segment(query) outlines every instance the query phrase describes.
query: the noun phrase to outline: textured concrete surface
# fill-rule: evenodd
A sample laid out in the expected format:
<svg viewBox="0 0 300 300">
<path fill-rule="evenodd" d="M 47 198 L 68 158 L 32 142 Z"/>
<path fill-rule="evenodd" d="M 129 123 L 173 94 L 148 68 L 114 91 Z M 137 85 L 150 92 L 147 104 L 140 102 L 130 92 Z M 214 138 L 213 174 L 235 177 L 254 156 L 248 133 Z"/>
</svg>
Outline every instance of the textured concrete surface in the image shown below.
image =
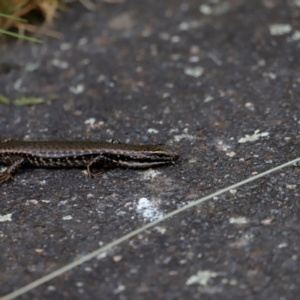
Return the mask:
<svg viewBox="0 0 300 300">
<path fill-rule="evenodd" d="M 299 89 L 300 1 L 253 0 L 201 1 L 192 0 L 138 1 L 128 0 L 118 4 L 99 3 L 95 12 L 87 11 L 78 3 L 71 4 L 72 11 L 60 15 L 55 28 L 64 34 L 63 41 L 45 37 L 43 45 L 11 42 L 0 46 L 0 92 L 12 100 L 22 96 L 37 96 L 45 98 L 45 103 L 33 106 L 0 106 L 0 136 L 24 139 L 89 139 L 108 140 L 115 138 L 127 143 L 162 143 L 170 145 L 180 152 L 181 160 L 174 165 L 147 171 L 109 169 L 100 180 L 89 180 L 81 170 L 21 169 L 14 181 L 0 186 L 0 295 L 5 295 L 63 266 L 109 242 L 173 210 L 210 193 L 299 156 Z M 189 210 L 141 234 L 106 253 L 19 297 L 25 299 L 239 299 L 299 299 L 299 225 L 299 168 L 289 167 Z"/>
</svg>

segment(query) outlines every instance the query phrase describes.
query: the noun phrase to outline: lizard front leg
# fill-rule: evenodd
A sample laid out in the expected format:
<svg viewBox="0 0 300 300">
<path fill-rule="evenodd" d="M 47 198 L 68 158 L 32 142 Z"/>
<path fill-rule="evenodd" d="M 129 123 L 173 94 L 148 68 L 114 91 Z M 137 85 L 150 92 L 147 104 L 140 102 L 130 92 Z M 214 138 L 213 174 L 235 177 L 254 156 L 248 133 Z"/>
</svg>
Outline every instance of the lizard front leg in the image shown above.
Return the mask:
<svg viewBox="0 0 300 300">
<path fill-rule="evenodd" d="M 101 172 L 93 173 L 91 170 L 92 167 L 101 165 L 104 166 L 117 166 L 118 164 L 118 162 L 110 158 L 106 157 L 102 155 L 100 155 L 96 157 L 87 165 L 87 170 L 89 178 L 98 178 L 100 177 L 102 173 Z"/>
</svg>

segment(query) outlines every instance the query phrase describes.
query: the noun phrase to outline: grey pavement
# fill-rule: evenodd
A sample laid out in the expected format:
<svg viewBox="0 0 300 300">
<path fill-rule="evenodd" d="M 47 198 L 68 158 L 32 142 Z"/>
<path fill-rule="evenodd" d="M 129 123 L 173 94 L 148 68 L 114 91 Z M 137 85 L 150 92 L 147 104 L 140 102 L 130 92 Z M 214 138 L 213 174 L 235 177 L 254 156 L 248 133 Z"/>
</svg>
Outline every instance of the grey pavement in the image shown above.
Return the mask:
<svg viewBox="0 0 300 300">
<path fill-rule="evenodd" d="M 145 171 L 117 169 L 104 170 L 101 179 L 89 179 L 81 169 L 22 169 L 12 182 L 0 185 L 0 295 L 4 296 L 74 261 L 138 228 L 202 197 L 291 160 L 299 157 L 300 29 L 300 1 L 253 0 L 201 1 L 192 0 L 138 1 L 128 0 L 121 3 L 99 2 L 95 11 L 88 11 L 78 2 L 70 4 L 71 11 L 59 14 L 54 29 L 64 34 L 63 40 L 43 36 L 43 45 L 10 41 L 0 45 L 0 93 L 12 101 L 23 96 L 42 97 L 46 102 L 32 106 L 0 105 L 0 136 L 36 140 L 46 139 L 107 140 L 114 138 L 127 143 L 163 143 L 176 149 L 181 156 L 177 164 Z M 300 299 L 300 282 L 299 259 L 300 240 L 299 167 L 290 166 L 207 201 L 166 220 L 90 260 L 21 295 L 18 299 L 249 299 Z"/>
</svg>

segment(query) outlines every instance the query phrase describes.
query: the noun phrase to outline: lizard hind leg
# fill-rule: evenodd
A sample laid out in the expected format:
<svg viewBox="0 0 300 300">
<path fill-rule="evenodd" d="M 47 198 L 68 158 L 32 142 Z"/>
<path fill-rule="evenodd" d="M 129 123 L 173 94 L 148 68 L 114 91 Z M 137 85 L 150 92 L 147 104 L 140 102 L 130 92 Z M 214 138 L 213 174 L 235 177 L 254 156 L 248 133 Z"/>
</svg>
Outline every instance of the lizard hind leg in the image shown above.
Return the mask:
<svg viewBox="0 0 300 300">
<path fill-rule="evenodd" d="M 0 173 L 0 184 L 1 184 L 8 181 L 13 179 L 13 175 L 22 165 L 24 161 L 24 158 L 19 157 L 19 158 L 11 160 L 11 165 L 9 165 L 5 171 Z"/>
</svg>

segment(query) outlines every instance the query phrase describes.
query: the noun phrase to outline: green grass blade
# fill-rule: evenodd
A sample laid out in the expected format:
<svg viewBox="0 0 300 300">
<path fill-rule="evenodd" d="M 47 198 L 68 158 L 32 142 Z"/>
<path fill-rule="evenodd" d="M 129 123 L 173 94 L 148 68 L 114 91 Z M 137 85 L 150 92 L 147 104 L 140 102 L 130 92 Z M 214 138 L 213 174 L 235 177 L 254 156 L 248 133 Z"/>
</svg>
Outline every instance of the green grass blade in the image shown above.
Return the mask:
<svg viewBox="0 0 300 300">
<path fill-rule="evenodd" d="M 12 36 L 18 38 L 29 41 L 38 43 L 42 43 L 42 41 L 38 39 L 22 35 L 9 31 L 1 29 L 0 28 L 0 33 Z"/>
<path fill-rule="evenodd" d="M 16 17 L 1 13 L 0 12 L 0 17 L 1 17 L 14 20 L 19 21 L 26 23 L 28 21 L 25 19 Z"/>
<path fill-rule="evenodd" d="M 16 105 L 31 105 L 40 104 L 45 102 L 43 98 L 39 97 L 20 97 L 22 98 L 18 98 L 13 101 L 13 104 Z"/>
<path fill-rule="evenodd" d="M 1 94 L 0 95 L 0 104 L 7 105 L 9 105 L 9 99 L 5 96 Z"/>
</svg>

